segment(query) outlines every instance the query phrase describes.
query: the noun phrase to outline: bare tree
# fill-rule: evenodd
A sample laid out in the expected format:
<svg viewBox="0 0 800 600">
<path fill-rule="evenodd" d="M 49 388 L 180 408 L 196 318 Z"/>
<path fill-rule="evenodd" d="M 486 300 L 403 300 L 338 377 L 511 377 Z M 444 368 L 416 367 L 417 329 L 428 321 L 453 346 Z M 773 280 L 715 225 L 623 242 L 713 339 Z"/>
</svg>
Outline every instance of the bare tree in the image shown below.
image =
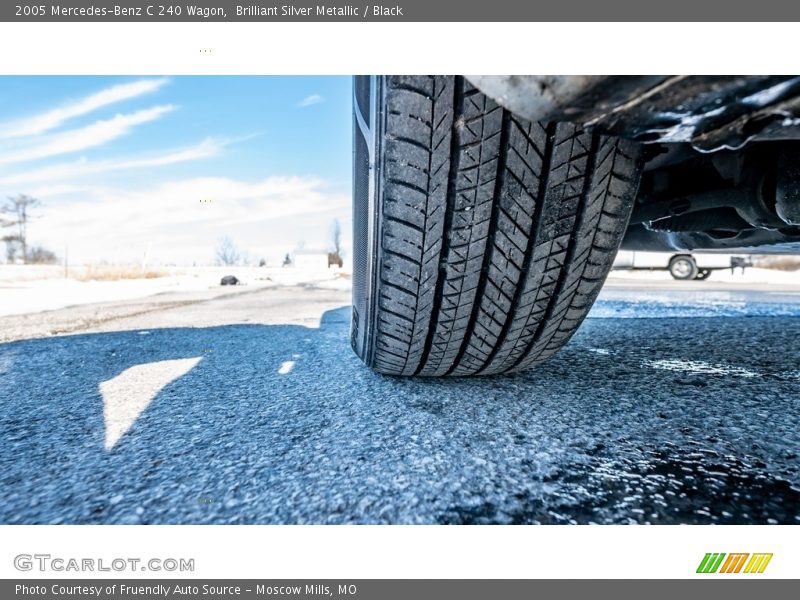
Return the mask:
<svg viewBox="0 0 800 600">
<path fill-rule="evenodd" d="M 55 253 L 48 249 L 41 246 L 34 246 L 30 248 L 28 255 L 28 262 L 31 264 L 55 264 L 58 262 L 58 258 Z"/>
<path fill-rule="evenodd" d="M 332 232 L 333 252 L 337 257 L 341 257 L 341 234 L 342 236 L 340 220 L 334 219 L 332 226 Z"/>
<path fill-rule="evenodd" d="M 241 256 L 233 241 L 227 235 L 220 240 L 216 250 L 216 263 L 223 266 L 230 266 L 238 264 L 241 260 Z"/>
<path fill-rule="evenodd" d="M 342 250 L 341 241 L 341 225 L 338 219 L 334 219 L 331 230 L 333 251 L 328 253 L 328 268 L 335 265 L 342 269 L 343 263 L 341 255 Z"/>
<path fill-rule="evenodd" d="M 28 264 L 27 223 L 31 217 L 30 211 L 42 204 L 38 199 L 24 194 L 20 194 L 16 196 L 9 197 L 4 205 L 0 206 L 0 227 L 8 228 L 15 227 L 17 231 L 14 237 L 19 244 L 23 263 Z M 7 236 L 2 239 L 8 244 L 7 238 L 12 236 Z"/>
</svg>

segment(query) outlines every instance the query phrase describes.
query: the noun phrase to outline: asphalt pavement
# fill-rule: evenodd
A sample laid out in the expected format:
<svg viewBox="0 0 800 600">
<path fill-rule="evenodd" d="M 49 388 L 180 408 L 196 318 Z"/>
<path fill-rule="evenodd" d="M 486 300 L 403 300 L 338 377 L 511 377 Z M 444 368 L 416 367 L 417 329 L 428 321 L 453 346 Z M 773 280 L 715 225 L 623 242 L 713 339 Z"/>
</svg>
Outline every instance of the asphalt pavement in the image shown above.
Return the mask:
<svg viewBox="0 0 800 600">
<path fill-rule="evenodd" d="M 586 322 L 567 347 L 541 368 L 515 376 L 437 380 L 386 378 L 365 368 L 349 348 L 349 293 L 299 286 L 98 305 L 0 320 L 9 341 L 0 345 L 0 523 L 800 523 L 800 290 L 725 286 L 696 282 L 687 285 L 617 282 L 608 285 Z"/>
</svg>

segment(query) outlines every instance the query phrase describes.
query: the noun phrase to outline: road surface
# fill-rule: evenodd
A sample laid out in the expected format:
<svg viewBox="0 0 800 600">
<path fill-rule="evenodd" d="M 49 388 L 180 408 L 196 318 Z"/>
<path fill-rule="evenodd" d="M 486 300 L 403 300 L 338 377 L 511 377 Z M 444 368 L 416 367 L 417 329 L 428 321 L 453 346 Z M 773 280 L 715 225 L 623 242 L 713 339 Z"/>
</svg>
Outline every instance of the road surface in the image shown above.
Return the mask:
<svg viewBox="0 0 800 600">
<path fill-rule="evenodd" d="M 349 349 L 349 293 L 303 286 L 177 294 L 0 319 L 5 341 L 0 348 L 0 523 L 800 523 L 800 287 L 738 286 L 699 282 L 684 284 L 618 281 L 608 284 L 588 320 L 566 348 L 541 368 L 522 375 L 474 379 L 428 380 L 387 378 L 367 370 Z"/>
</svg>

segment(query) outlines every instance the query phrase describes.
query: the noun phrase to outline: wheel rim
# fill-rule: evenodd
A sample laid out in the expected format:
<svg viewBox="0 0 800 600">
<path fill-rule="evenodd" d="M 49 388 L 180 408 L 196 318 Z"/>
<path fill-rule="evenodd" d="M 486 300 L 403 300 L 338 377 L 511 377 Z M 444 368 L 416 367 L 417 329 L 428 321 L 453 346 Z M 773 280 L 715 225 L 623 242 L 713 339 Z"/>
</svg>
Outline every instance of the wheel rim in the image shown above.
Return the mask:
<svg viewBox="0 0 800 600">
<path fill-rule="evenodd" d="M 675 275 L 681 278 L 687 278 L 691 275 L 692 271 L 692 266 L 689 260 L 683 259 L 679 259 L 673 262 L 672 271 Z"/>
</svg>

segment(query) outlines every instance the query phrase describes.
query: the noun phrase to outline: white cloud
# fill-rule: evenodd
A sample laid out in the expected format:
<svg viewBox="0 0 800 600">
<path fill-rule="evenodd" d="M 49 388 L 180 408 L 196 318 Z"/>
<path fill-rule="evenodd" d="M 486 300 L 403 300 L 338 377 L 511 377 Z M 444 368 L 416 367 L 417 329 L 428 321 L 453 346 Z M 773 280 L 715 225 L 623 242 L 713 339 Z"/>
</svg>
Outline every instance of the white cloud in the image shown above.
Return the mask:
<svg viewBox="0 0 800 600">
<path fill-rule="evenodd" d="M 85 127 L 46 137 L 40 142 L 35 145 L 16 149 L 0 155 L 0 164 L 5 164 L 35 160 L 78 151 L 102 145 L 106 143 L 129 133 L 135 126 L 156 120 L 175 109 L 174 105 L 163 105 L 141 110 L 134 113 L 117 115 L 111 119 L 99 121 Z"/>
<path fill-rule="evenodd" d="M 58 127 L 70 119 L 84 115 L 106 106 L 156 91 L 168 82 L 166 78 L 148 79 L 112 86 L 67 105 L 59 107 L 32 117 L 0 125 L 0 139 L 4 139 L 37 135 L 44 133 Z"/>
<path fill-rule="evenodd" d="M 28 194 L 38 199 L 44 198 L 48 198 L 56 196 L 65 196 L 71 194 L 82 193 L 86 192 L 89 188 L 85 186 L 80 186 L 62 183 L 53 183 L 44 185 L 31 189 Z"/>
<path fill-rule="evenodd" d="M 76 200 L 42 197 L 45 202 L 40 218 L 30 225 L 32 242 L 50 247 L 70 246 L 70 255 L 75 262 L 132 262 L 140 260 L 144 248 L 152 245 L 152 262 L 188 264 L 210 262 L 219 237 L 229 235 L 240 249 L 258 257 L 279 258 L 302 239 L 312 246 L 327 246 L 330 224 L 334 217 L 339 217 L 345 225 L 350 209 L 350 194 L 332 192 L 317 178 L 271 177 L 260 181 L 250 182 L 221 177 L 202 177 L 170 182 L 150 188 L 133 191 L 95 188 L 83 190 Z"/>
<path fill-rule="evenodd" d="M 193 146 L 169 151 L 162 154 L 147 157 L 129 158 L 101 161 L 90 161 L 83 159 L 73 162 L 49 166 L 4 177 L 0 177 L 0 186 L 9 186 L 39 182 L 58 180 L 72 180 L 83 176 L 116 171 L 140 168 L 165 166 L 185 162 L 218 156 L 222 152 L 223 148 L 233 141 L 208 138 Z"/>
<path fill-rule="evenodd" d="M 311 94 L 300 101 L 298 104 L 299 107 L 306 107 L 318 104 L 325 102 L 325 98 L 318 94 Z"/>
</svg>

